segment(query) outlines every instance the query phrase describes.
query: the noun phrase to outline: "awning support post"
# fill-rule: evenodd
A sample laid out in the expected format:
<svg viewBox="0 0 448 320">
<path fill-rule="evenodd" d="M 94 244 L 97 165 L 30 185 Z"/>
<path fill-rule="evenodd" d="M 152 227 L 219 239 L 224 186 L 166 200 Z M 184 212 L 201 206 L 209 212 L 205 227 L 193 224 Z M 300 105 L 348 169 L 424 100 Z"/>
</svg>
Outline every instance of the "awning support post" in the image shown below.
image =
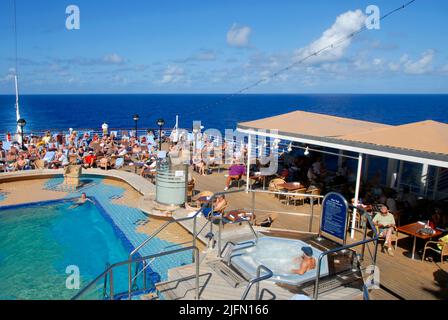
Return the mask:
<svg viewBox="0 0 448 320">
<path fill-rule="evenodd" d="M 362 170 L 363 158 L 363 154 L 360 153 L 358 159 L 358 164 L 356 182 L 355 192 L 354 205 L 356 208 L 358 205 L 359 193 L 360 187 Z M 355 232 L 356 218 L 357 211 L 354 207 L 353 212 L 351 227 L 351 238 L 354 239 Z"/>
<path fill-rule="evenodd" d="M 248 136 L 248 141 L 247 156 L 246 175 L 246 192 L 249 192 L 250 186 L 250 177 L 249 179 L 250 173 L 250 164 L 251 160 L 252 144 L 252 137 L 250 133 Z"/>
</svg>

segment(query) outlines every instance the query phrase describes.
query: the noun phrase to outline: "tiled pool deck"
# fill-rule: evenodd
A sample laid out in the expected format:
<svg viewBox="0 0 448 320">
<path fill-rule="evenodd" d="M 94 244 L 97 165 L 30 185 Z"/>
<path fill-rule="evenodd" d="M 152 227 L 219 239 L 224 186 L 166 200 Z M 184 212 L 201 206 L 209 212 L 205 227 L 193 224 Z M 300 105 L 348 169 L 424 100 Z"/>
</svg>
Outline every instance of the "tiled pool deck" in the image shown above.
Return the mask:
<svg viewBox="0 0 448 320">
<path fill-rule="evenodd" d="M 102 183 L 103 178 L 96 177 L 82 178 L 82 180 L 93 180 L 89 187 L 84 188 L 80 191 L 72 192 L 67 195 L 67 197 L 73 197 L 80 196 L 83 191 L 87 196 L 94 197 L 104 209 L 109 216 L 115 226 L 118 227 L 126 238 L 121 240 L 131 243 L 133 249 L 143 242 L 148 236 L 147 234 L 139 233 L 135 230 L 140 224 L 148 218 L 141 210 L 120 204 L 112 203 L 112 199 L 123 196 L 124 189 L 116 186 L 107 185 Z M 162 280 L 166 280 L 168 270 L 175 267 L 192 262 L 192 256 L 191 252 L 186 251 L 178 254 L 165 256 L 155 259 L 151 264 L 151 268 L 160 274 Z M 175 248 L 179 245 L 155 237 L 145 246 L 139 252 L 141 256 L 146 256 Z M 64 178 L 53 178 L 48 180 L 48 183 L 62 183 Z"/>
</svg>

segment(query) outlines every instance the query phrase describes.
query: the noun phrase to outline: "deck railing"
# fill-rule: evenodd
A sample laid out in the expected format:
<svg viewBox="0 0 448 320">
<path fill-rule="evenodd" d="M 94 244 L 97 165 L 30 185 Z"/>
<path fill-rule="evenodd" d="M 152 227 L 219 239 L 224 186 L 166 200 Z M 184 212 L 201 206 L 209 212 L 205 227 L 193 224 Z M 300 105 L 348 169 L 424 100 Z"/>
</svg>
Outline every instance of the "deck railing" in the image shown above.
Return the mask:
<svg viewBox="0 0 448 320">
<path fill-rule="evenodd" d="M 354 248 L 361 246 L 362 250 L 361 256 L 361 260 L 363 260 L 365 251 L 365 245 L 369 243 L 374 242 L 375 246 L 375 250 L 372 256 L 373 265 L 377 264 L 376 263 L 376 259 L 378 243 L 379 236 L 376 230 L 376 228 L 369 214 L 363 209 L 359 207 L 356 207 L 357 210 L 361 212 L 361 216 L 366 218 L 372 230 L 372 236 L 370 239 L 366 239 L 367 235 L 367 226 L 365 226 L 365 230 L 363 240 L 350 244 L 346 245 L 333 249 L 322 252 L 319 256 L 317 264 L 317 269 L 315 282 L 314 287 L 314 291 L 313 298 L 317 301 L 319 294 L 319 286 L 321 266 L 322 260 L 325 256 L 346 250 Z M 349 206 L 353 209 L 356 208 L 353 206 Z M 372 272 L 374 272 L 374 268 L 372 268 Z M 365 291 L 364 294 L 365 297 Z"/>
<path fill-rule="evenodd" d="M 194 251 L 195 257 L 195 299 L 199 299 L 199 249 L 195 246 L 186 247 L 170 250 L 171 251 L 161 252 L 143 257 L 139 257 L 135 258 L 131 261 L 127 260 L 121 262 L 115 263 L 106 268 L 107 269 L 92 281 L 72 298 L 73 300 L 77 300 L 84 296 L 95 284 L 99 284 L 104 278 L 103 296 L 106 291 L 107 277 L 109 281 L 109 299 L 113 300 L 117 295 L 114 291 L 114 270 L 121 266 L 126 265 L 130 265 L 134 263 L 146 262 L 150 260 L 164 256 L 171 255 L 190 250 Z M 130 292 L 127 293 L 129 298 L 132 294 L 132 288 L 131 287 Z M 144 282 L 146 285 L 146 272 L 144 272 Z M 132 277 L 129 277 L 129 282 L 132 282 Z"/>
<path fill-rule="evenodd" d="M 213 234 L 213 222 L 219 220 L 218 239 L 218 256 L 221 256 L 229 243 L 227 243 L 222 250 L 222 230 L 223 225 L 222 216 L 213 216 L 213 213 L 198 233 L 197 228 L 197 218 L 209 204 L 211 207 L 211 212 L 213 212 L 213 203 L 216 197 L 220 195 L 225 195 L 237 193 L 248 192 L 244 189 L 237 190 L 230 190 L 216 193 L 211 196 L 208 201 L 201 206 L 192 216 L 175 219 L 167 221 L 152 233 L 129 254 L 128 260 L 114 264 L 108 268 L 99 276 L 90 283 L 73 298 L 78 299 L 91 287 L 105 277 L 109 276 L 110 289 L 112 292 L 109 297 L 113 298 L 113 269 L 123 265 L 128 265 L 128 299 L 131 299 L 133 291 L 133 285 L 137 277 L 142 273 L 146 274 L 146 268 L 151 264 L 147 261 L 162 256 L 177 253 L 182 251 L 195 249 L 194 260 L 196 264 L 196 277 L 198 280 L 199 274 L 199 252 L 196 245 L 199 234 L 210 224 L 210 233 Z M 193 219 L 192 244 L 190 247 L 172 250 L 148 256 L 142 258 L 136 257 L 142 249 L 153 239 L 170 225 L 174 223 L 185 222 Z M 264 191 L 256 190 L 249 190 L 252 194 L 252 212 L 264 210 L 255 208 L 255 201 L 256 193 L 275 194 L 288 194 L 281 192 Z M 240 223 L 247 223 L 254 237 L 253 243 L 256 244 L 258 238 L 258 234 L 253 228 L 250 220 L 241 220 Z M 248 293 L 252 285 L 264 280 L 267 275 L 259 276 L 250 281 L 246 289 Z M 309 224 L 309 231 L 312 227 L 312 221 L 314 217 L 313 209 L 311 214 L 305 214 L 294 212 L 285 212 L 292 214 L 310 217 Z M 315 199 L 323 198 L 324 196 L 308 194 L 300 194 L 306 197 L 310 198 L 311 206 L 313 206 Z M 141 270 L 136 270 L 135 275 L 132 275 L 132 264 L 143 262 L 144 264 Z M 260 296 L 257 283 L 257 291 L 256 295 Z M 294 195 L 298 195 L 296 192 Z"/>
</svg>

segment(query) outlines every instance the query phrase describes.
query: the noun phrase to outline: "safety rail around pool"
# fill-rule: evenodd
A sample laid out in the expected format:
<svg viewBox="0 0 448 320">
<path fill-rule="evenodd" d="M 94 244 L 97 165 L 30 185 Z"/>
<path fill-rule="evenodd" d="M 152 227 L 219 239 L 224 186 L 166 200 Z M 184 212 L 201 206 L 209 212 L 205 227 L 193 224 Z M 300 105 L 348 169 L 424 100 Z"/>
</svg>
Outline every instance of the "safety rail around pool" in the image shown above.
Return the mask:
<svg viewBox="0 0 448 320">
<path fill-rule="evenodd" d="M 163 252 L 161 252 L 143 257 L 139 257 L 132 260 L 127 260 L 110 265 L 107 269 L 96 278 L 92 281 L 73 297 L 72 300 L 77 300 L 85 294 L 96 284 L 104 278 L 103 297 L 106 290 L 107 275 L 109 280 L 109 297 L 112 301 L 115 297 L 114 286 L 114 281 L 113 270 L 120 266 L 126 265 L 130 265 L 134 263 L 146 262 L 148 260 L 168 255 L 179 253 L 185 251 L 194 251 L 195 257 L 195 291 L 195 299 L 199 299 L 199 249 L 195 246 L 190 246 Z M 132 294 L 132 289 L 131 287 L 127 297 L 131 298 Z M 146 286 L 146 270 L 144 273 L 144 286 Z M 131 277 L 127 280 L 131 281 Z"/>
<path fill-rule="evenodd" d="M 194 215 L 187 217 L 169 220 L 162 225 L 149 236 L 129 254 L 129 259 L 132 260 L 133 256 L 136 254 L 156 236 L 171 224 L 186 221 L 193 220 L 192 246 L 195 246 L 197 237 L 209 223 L 210 225 L 210 233 L 213 233 L 213 221 L 220 220 L 219 224 L 218 241 L 218 255 L 221 251 L 222 245 L 221 241 L 222 225 L 222 216 L 212 216 L 201 229 L 198 233 L 197 230 L 197 218 L 209 204 L 212 204 L 211 212 L 213 212 L 213 201 L 217 196 L 237 193 L 248 192 L 244 189 L 239 189 L 237 190 L 231 190 L 214 193 L 208 200 L 208 201 L 201 206 Z M 314 217 L 314 199 L 323 199 L 322 195 L 302 194 L 296 193 L 293 195 L 300 195 L 311 199 L 312 210 L 311 214 L 305 214 L 294 212 L 283 212 L 302 216 L 308 216 L 310 217 L 308 230 L 311 232 L 312 226 L 312 221 Z M 284 192 L 278 192 L 254 190 L 249 190 L 252 195 L 251 212 L 258 211 L 266 211 L 262 209 L 257 209 L 255 205 L 256 193 L 276 194 L 283 195 L 292 195 Z M 248 224 L 256 240 L 258 237 L 249 220 L 241 220 L 240 222 Z"/>
<path fill-rule="evenodd" d="M 369 223 L 373 233 L 371 239 L 366 240 L 367 234 L 367 226 L 365 226 L 363 240 L 350 244 L 341 246 L 337 248 L 322 252 L 319 256 L 317 264 L 317 270 L 315 282 L 314 287 L 313 299 L 317 300 L 319 293 L 319 285 L 321 265 L 322 260 L 324 256 L 345 250 L 357 247 L 362 246 L 361 260 L 363 260 L 365 251 L 365 245 L 371 242 L 375 242 L 375 250 L 373 256 L 371 255 L 373 261 L 373 265 L 376 265 L 376 260 L 379 236 L 377 232 L 376 228 L 369 214 L 364 209 L 360 207 L 356 207 L 352 205 L 349 205 L 350 208 L 359 210 L 362 214 L 361 213 L 361 217 L 365 217 Z M 368 293 L 366 293 L 367 288 L 364 283 L 363 288 L 363 296 L 364 298 L 368 297 Z M 374 268 L 372 268 L 372 273 L 374 272 Z"/>
</svg>

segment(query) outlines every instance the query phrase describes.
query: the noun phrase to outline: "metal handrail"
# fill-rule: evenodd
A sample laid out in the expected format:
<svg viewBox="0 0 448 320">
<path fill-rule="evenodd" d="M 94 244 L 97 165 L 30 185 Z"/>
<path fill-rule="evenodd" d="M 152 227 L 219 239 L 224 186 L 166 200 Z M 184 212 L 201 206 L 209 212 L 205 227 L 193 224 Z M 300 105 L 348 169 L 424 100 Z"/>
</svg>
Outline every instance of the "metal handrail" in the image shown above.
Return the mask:
<svg viewBox="0 0 448 320">
<path fill-rule="evenodd" d="M 229 264 L 230 266 L 232 258 L 236 256 L 234 255 L 233 254 L 233 253 L 240 250 L 247 249 L 253 247 L 257 245 L 257 242 L 256 242 L 252 240 L 248 240 L 250 241 L 246 241 L 238 243 L 237 244 L 231 241 L 228 241 L 224 247 L 224 248 L 218 256 L 222 258 L 222 254 L 223 254 L 226 248 L 229 244 L 229 243 L 233 245 L 233 246 L 242 245 L 246 245 L 244 246 L 242 246 L 236 249 L 232 249 L 228 261 L 226 262 L 228 266 Z M 249 244 L 247 245 L 244 244 Z"/>
<path fill-rule="evenodd" d="M 259 265 L 257 268 L 257 274 L 256 278 L 252 279 L 251 279 L 242 295 L 241 300 L 245 300 L 251 288 L 256 283 L 256 287 L 255 300 L 259 300 L 260 295 L 259 288 L 259 284 L 261 281 L 266 280 L 272 277 L 273 273 L 270 269 L 263 265 Z M 261 275 L 261 270 L 263 270 L 267 272 L 267 274 L 263 275 Z"/>
<path fill-rule="evenodd" d="M 318 296 L 319 282 L 320 277 L 321 263 L 324 256 L 355 247 L 366 244 L 371 242 L 375 242 L 376 247 L 374 256 L 373 261 L 374 265 L 376 262 L 376 255 L 379 235 L 378 234 L 370 216 L 364 209 L 350 205 L 351 208 L 355 208 L 362 212 L 362 216 L 366 216 L 367 219 L 373 231 L 373 238 L 366 240 L 365 238 L 361 241 L 347 245 L 344 245 L 340 247 L 323 252 L 319 256 L 317 266 L 316 278 L 315 283 L 314 290 L 313 299 L 317 300 Z"/>
<path fill-rule="evenodd" d="M 312 229 L 314 217 L 314 199 L 322 199 L 325 197 L 322 195 L 317 195 L 306 193 L 291 193 L 278 191 L 260 190 L 252 190 L 251 188 L 252 196 L 252 210 L 255 211 L 255 195 L 258 193 L 270 194 L 279 195 L 291 196 L 292 195 L 297 195 L 305 197 L 310 198 L 311 212 L 310 214 L 302 213 L 291 212 L 291 213 L 287 212 L 283 212 L 281 213 L 288 214 L 293 214 L 303 216 L 308 216 L 309 218 L 308 228 L 308 232 L 312 232 Z M 256 209 L 259 211 L 263 211 L 265 210 Z"/>
<path fill-rule="evenodd" d="M 260 293 L 260 295 L 259 300 L 263 300 L 264 293 L 267 292 L 272 296 L 272 300 L 276 300 L 276 295 L 270 290 L 266 288 L 263 288 Z"/>
<path fill-rule="evenodd" d="M 258 193 L 274 194 L 290 196 L 292 195 L 297 196 L 302 196 L 312 198 L 322 198 L 323 200 L 324 196 L 322 195 L 316 195 L 304 193 L 297 193 L 287 192 L 275 191 L 252 189 L 251 192 Z"/>
<path fill-rule="evenodd" d="M 196 285 L 195 292 L 196 290 L 195 298 L 199 300 L 199 249 L 195 246 L 190 246 L 164 252 L 161 252 L 143 257 L 140 257 L 133 260 L 132 261 L 126 260 L 112 264 L 103 272 L 93 280 L 72 298 L 72 300 L 76 300 L 80 297 L 96 283 L 108 274 L 110 281 L 110 299 L 113 299 L 113 269 L 120 266 L 136 263 L 163 256 L 174 254 L 185 251 L 194 250 L 196 258 L 195 260 L 196 270 Z M 129 291 L 129 296 L 131 293 Z"/>
<path fill-rule="evenodd" d="M 363 300 L 370 300 L 370 298 L 367 286 L 364 283 L 363 285 Z"/>
</svg>

